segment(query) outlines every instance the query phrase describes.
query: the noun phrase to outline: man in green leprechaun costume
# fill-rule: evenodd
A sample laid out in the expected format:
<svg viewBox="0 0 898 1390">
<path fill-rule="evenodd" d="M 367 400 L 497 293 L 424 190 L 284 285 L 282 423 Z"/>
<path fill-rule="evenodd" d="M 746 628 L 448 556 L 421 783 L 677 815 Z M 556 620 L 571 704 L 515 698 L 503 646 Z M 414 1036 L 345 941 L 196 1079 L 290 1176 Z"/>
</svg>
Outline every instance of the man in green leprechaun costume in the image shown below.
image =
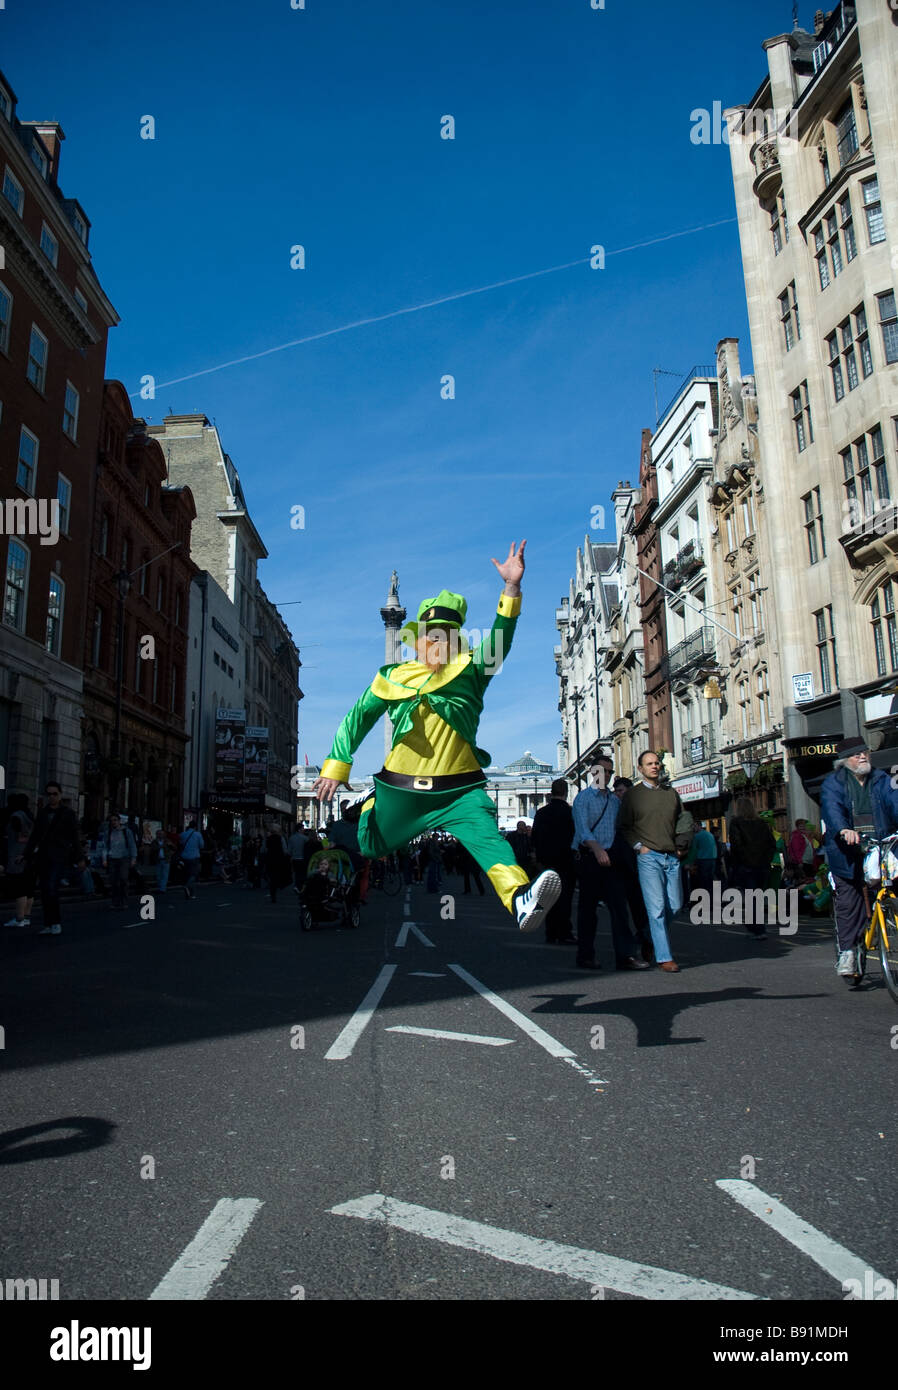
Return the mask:
<svg viewBox="0 0 898 1390">
<path fill-rule="evenodd" d="M 314 787 L 320 801 L 331 801 L 339 785 L 348 785 L 353 755 L 386 711 L 393 725 L 392 747 L 375 781 L 375 793 L 362 804 L 358 828 L 360 852 L 368 858 L 381 858 L 422 834 L 441 828 L 452 834 L 468 849 L 524 932 L 537 930 L 561 893 L 561 880 L 555 871 L 545 871 L 531 883 L 526 872 L 517 865 L 511 846 L 498 830 L 483 771 L 490 756 L 475 743 L 486 688 L 510 648 L 520 610 L 525 542 L 511 544 L 506 562 L 492 561 L 505 584 L 492 630 L 473 651 L 461 631 L 468 607 L 462 595 L 446 590 L 420 604 L 416 621 L 405 624 L 400 639 L 415 646 L 417 659 L 384 666 L 341 723 Z"/>
</svg>

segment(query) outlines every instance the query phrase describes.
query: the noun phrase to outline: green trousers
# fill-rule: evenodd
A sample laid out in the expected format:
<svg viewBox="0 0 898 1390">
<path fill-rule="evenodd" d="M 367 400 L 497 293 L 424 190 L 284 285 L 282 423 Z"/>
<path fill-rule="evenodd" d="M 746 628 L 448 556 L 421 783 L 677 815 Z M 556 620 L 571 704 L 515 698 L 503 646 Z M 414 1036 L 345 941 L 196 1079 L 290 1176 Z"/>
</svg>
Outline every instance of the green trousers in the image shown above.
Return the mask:
<svg viewBox="0 0 898 1390">
<path fill-rule="evenodd" d="M 493 803 L 483 786 L 432 792 L 396 788 L 375 778 L 375 794 L 364 803 L 358 827 L 360 852 L 367 858 L 380 858 L 402 847 L 418 836 L 438 829 L 445 830 L 459 840 L 486 873 L 505 907 L 511 912 L 514 893 L 529 882 L 528 874 L 517 864 L 511 846 L 498 830 Z"/>
</svg>

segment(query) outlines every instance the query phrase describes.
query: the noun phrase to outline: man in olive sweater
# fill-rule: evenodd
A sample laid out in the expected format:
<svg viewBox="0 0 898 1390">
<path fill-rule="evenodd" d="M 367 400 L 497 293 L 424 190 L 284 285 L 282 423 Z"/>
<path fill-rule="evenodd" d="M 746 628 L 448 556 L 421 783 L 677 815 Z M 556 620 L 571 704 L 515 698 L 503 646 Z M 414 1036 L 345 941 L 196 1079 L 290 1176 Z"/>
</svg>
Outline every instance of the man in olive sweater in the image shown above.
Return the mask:
<svg viewBox="0 0 898 1390">
<path fill-rule="evenodd" d="M 678 824 L 683 813 L 679 796 L 673 789 L 660 786 L 661 762 L 655 750 L 645 750 L 638 759 L 640 781 L 626 791 L 618 819 L 618 828 L 623 837 L 637 852 L 637 869 L 651 930 L 656 962 L 665 972 L 676 972 L 680 968 L 672 958 L 667 929 L 672 918 L 682 907 L 681 859 L 692 836 L 687 832 L 678 834 Z"/>
</svg>

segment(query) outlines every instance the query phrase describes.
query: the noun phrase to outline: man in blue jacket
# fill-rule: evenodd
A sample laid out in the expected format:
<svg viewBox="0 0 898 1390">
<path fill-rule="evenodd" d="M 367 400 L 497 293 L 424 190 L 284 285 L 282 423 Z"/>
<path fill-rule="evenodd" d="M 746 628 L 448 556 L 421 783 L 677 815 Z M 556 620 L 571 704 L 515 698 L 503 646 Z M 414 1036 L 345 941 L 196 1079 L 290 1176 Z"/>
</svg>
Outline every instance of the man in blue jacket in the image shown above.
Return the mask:
<svg viewBox="0 0 898 1390">
<path fill-rule="evenodd" d="M 864 833 L 880 839 L 898 830 L 898 794 L 888 773 L 880 769 L 873 770 L 867 745 L 861 737 L 851 737 L 837 743 L 835 769 L 824 779 L 821 790 L 821 812 L 825 827 L 823 846 L 829 869 L 834 881 L 834 901 L 839 951 L 837 974 L 853 981 L 856 977 L 855 947 L 870 920 L 863 893 L 863 858 L 859 839 Z"/>
</svg>

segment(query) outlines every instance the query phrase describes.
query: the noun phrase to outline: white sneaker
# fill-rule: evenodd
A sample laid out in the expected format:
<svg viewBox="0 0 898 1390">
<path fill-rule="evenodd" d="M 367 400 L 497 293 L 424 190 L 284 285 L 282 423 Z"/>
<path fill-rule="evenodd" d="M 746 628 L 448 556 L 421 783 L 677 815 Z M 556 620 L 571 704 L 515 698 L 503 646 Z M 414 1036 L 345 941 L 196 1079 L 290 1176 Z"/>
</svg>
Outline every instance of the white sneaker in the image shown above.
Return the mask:
<svg viewBox="0 0 898 1390">
<path fill-rule="evenodd" d="M 14 917 L 3 924 L 8 927 L 13 927 L 26 925 L 27 918 L 20 920 Z"/>
<path fill-rule="evenodd" d="M 56 935 L 61 934 L 61 924 L 55 924 L 42 928 L 38 934 L 40 935 L 45 935 L 49 934 Z"/>
<path fill-rule="evenodd" d="M 837 967 L 837 975 L 845 977 L 855 977 L 857 973 L 857 966 L 856 953 L 854 949 L 844 950 L 840 952 Z"/>
<path fill-rule="evenodd" d="M 513 898 L 513 908 L 516 913 L 519 929 L 525 932 L 532 932 L 537 930 L 544 924 L 547 913 L 554 906 L 562 891 L 561 879 L 556 871 L 546 870 L 527 886 L 519 889 Z"/>
</svg>

